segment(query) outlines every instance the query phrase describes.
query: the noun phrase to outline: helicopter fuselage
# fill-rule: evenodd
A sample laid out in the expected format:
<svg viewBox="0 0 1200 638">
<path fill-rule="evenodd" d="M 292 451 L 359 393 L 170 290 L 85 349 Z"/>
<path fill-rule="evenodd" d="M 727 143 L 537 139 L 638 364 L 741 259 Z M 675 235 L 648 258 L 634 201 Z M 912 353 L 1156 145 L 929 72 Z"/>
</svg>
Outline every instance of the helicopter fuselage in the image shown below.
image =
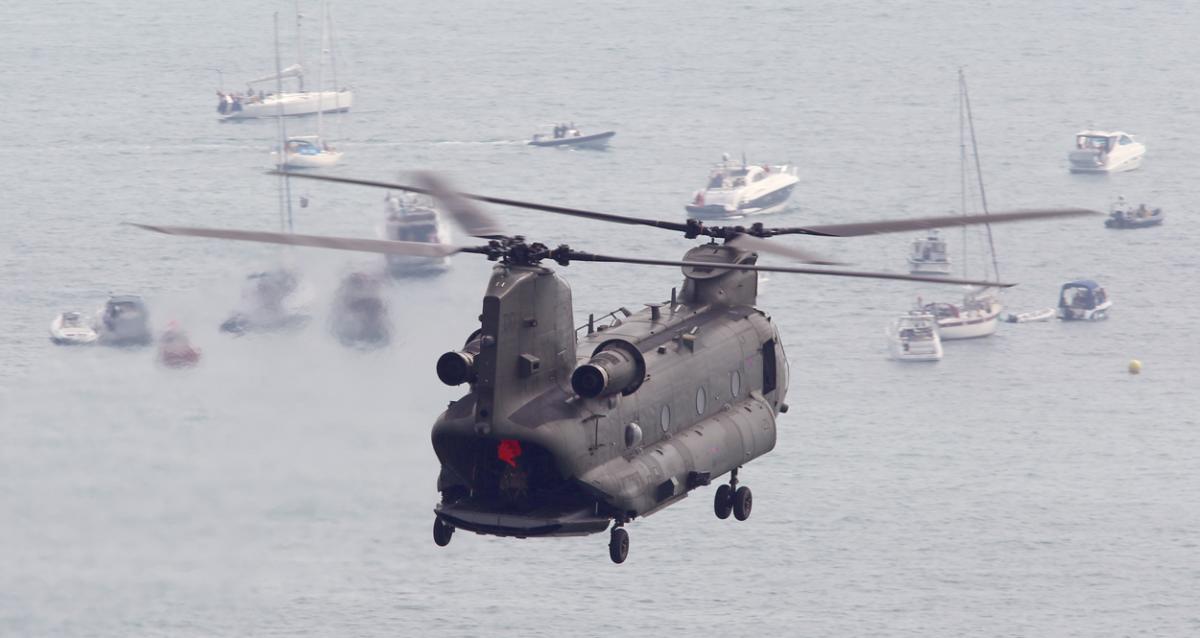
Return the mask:
<svg viewBox="0 0 1200 638">
<path fill-rule="evenodd" d="M 784 407 L 788 377 L 787 366 L 777 329 L 767 315 L 755 307 L 757 272 L 686 268 L 683 294 L 666 304 L 651 304 L 636 313 L 621 309 L 578 329 L 574 327 L 569 287 L 546 267 L 497 265 L 484 299 L 481 325 L 461 352 L 446 354 L 463 363 L 459 374 L 472 391 L 450 405 L 433 426 L 433 444 L 443 468 L 437 485 L 443 496 L 435 514 L 451 526 L 481 533 L 520 537 L 588 534 L 656 512 L 775 447 L 777 415 Z M 712 244 L 692 249 L 686 260 L 753 263 L 755 254 Z"/>
</svg>

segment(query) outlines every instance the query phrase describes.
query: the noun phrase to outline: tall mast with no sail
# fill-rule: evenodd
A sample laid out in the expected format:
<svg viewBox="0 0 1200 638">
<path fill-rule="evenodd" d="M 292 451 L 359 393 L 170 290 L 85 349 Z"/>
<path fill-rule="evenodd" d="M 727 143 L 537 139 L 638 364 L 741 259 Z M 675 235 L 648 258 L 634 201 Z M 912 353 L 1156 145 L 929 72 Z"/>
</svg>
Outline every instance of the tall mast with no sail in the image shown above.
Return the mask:
<svg viewBox="0 0 1200 638">
<path fill-rule="evenodd" d="M 287 142 L 286 124 L 284 120 L 283 93 L 279 38 L 279 15 L 277 11 L 274 15 L 274 35 L 276 79 L 276 110 L 277 130 L 279 138 L 279 150 L 276 155 L 280 184 L 278 189 L 280 220 L 281 231 L 293 232 L 293 220 L 290 190 L 290 179 L 284 172 L 284 166 L 286 162 Z"/>
</svg>

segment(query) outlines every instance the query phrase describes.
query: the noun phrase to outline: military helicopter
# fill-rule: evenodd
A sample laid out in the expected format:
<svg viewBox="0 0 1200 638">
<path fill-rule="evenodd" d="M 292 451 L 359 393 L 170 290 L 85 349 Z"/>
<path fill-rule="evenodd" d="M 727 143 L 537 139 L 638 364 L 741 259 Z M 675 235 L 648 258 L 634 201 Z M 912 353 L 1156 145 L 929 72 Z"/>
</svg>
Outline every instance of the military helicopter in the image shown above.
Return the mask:
<svg viewBox="0 0 1200 638">
<path fill-rule="evenodd" d="M 301 178 L 370 186 L 431 195 L 467 234 L 488 241 L 475 246 L 135 224 L 160 233 L 426 257 L 473 253 L 497 262 L 484 292 L 479 328 L 467 336 L 462 347 L 442 355 L 435 364 L 438 378 L 448 386 L 468 385 L 468 392 L 439 415 L 432 428 L 432 445 L 442 467 L 436 484 L 442 500 L 434 508 L 433 538 L 440 547 L 449 544 L 455 529 L 518 538 L 594 534 L 610 529 L 609 555 L 615 564 L 625 561 L 630 548 L 626 524 L 662 510 L 728 474 L 714 492 L 714 512 L 719 519 L 747 520 L 754 504 L 750 488 L 739 483 L 739 469 L 775 447 L 777 415 L 787 412 L 788 366 L 778 328 L 756 302 L 759 272 L 772 272 L 1007 287 L 1006 283 L 841 269 L 758 265 L 758 252 L 775 253 L 815 265 L 837 265 L 805 250 L 768 241 L 770 237 L 793 234 L 841 237 L 1099 213 L 1078 208 L 782 228 L 704 225 L 701 221 L 661 221 L 452 191 L 433 175 L 419 175 L 415 186 L 340 177 L 296 174 Z M 483 202 L 623 224 L 650 226 L 710 240 L 687 251 L 682 260 L 612 256 L 575 250 L 564 244 L 554 248 L 506 233 L 473 202 Z M 565 266 L 578 261 L 682 267 L 683 289 L 636 312 L 622 308 L 575 327 L 571 289 L 547 264 Z"/>
</svg>

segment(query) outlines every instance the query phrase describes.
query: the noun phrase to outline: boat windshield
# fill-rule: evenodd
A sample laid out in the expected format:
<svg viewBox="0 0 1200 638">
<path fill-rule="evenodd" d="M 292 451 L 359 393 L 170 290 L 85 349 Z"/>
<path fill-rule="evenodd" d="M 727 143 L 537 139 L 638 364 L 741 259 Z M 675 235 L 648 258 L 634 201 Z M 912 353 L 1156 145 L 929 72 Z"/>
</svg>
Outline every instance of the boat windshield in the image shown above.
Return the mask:
<svg viewBox="0 0 1200 638">
<path fill-rule="evenodd" d="M 1076 143 L 1078 149 L 1086 150 L 1089 149 L 1098 149 L 1102 151 L 1107 151 L 1112 145 L 1111 140 L 1108 136 L 1088 135 L 1078 135 Z"/>
</svg>

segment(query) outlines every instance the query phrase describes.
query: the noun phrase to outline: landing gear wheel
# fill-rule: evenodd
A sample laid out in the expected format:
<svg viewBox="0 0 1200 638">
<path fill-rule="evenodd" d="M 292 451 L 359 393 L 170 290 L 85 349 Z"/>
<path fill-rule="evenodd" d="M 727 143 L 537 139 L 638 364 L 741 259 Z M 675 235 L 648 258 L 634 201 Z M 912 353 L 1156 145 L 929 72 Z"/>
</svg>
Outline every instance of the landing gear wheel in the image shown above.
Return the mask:
<svg viewBox="0 0 1200 638">
<path fill-rule="evenodd" d="M 744 521 L 750 517 L 752 506 L 752 496 L 751 491 L 748 487 L 742 486 L 737 489 L 733 496 L 733 512 L 736 519 L 740 521 Z"/>
<path fill-rule="evenodd" d="M 727 519 L 733 508 L 733 491 L 729 484 L 722 484 L 717 489 L 714 496 L 714 511 L 716 516 L 720 519 Z"/>
<path fill-rule="evenodd" d="M 445 523 L 440 517 L 436 517 L 433 527 L 433 535 L 435 543 L 439 546 L 443 547 L 449 544 L 454 531 L 454 527 Z"/>
<path fill-rule="evenodd" d="M 622 528 L 617 527 L 612 529 L 609 547 L 610 557 L 613 562 L 619 564 L 624 562 L 628 555 L 629 551 L 629 534 Z"/>
</svg>

